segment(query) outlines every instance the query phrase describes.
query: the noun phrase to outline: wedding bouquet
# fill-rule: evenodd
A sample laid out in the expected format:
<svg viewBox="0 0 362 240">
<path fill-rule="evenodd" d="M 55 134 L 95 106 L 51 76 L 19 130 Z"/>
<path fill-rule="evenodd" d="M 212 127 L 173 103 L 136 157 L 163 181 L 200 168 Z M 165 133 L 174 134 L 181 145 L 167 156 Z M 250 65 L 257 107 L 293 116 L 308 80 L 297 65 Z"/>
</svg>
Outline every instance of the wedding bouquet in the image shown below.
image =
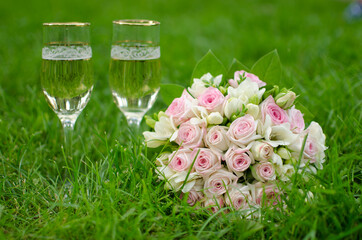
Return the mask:
<svg viewBox="0 0 362 240">
<path fill-rule="evenodd" d="M 174 191 L 182 197 L 187 197 L 188 204 L 211 208 L 214 212 L 225 206 L 235 210 L 255 209 L 263 205 L 274 206 L 280 202 L 282 192 L 277 183 L 290 181 L 294 174 L 316 173 L 317 169 L 322 169 L 325 158 L 325 136 L 319 124 L 312 121 L 307 128 L 303 113 L 295 106 L 296 94 L 290 90 L 265 83 L 274 81 L 280 77 L 280 64 L 277 52 L 273 51 L 262 58 L 254 65 L 251 71 L 235 59 L 227 73 L 213 54 L 209 52 L 196 66 L 191 87 L 177 90 L 181 96 L 169 100 L 170 104 L 165 112 L 161 111 L 152 117 L 146 117 L 146 122 L 154 129 L 143 133 L 148 147 L 152 148 L 164 146 L 163 150 L 156 160 L 158 178 L 165 181 L 165 187 Z M 172 90 L 169 85 L 168 93 Z"/>
</svg>

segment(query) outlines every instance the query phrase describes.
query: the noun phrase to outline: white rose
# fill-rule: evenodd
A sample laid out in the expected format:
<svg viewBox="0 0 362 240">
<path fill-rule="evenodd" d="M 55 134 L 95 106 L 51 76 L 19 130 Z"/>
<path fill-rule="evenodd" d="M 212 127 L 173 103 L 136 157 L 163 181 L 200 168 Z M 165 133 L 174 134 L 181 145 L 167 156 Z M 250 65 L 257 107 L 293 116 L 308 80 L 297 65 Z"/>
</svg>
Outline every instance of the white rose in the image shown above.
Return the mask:
<svg viewBox="0 0 362 240">
<path fill-rule="evenodd" d="M 214 126 L 209 129 L 204 139 L 205 145 L 211 149 L 220 152 L 225 151 L 229 148 L 230 142 L 227 136 L 226 135 L 228 128 L 223 126 Z"/>
<path fill-rule="evenodd" d="M 310 144 L 305 147 L 309 147 L 309 149 L 311 148 L 311 144 L 314 144 L 315 151 L 311 154 L 313 156 L 310 156 L 312 160 L 311 162 L 314 162 L 317 168 L 322 169 L 323 167 L 322 165 L 325 160 L 325 151 L 327 148 L 325 145 L 325 140 L 326 138 L 320 125 L 317 123 L 313 121 L 310 125 L 306 130 L 310 134 L 308 135 L 307 144 L 310 140 Z M 308 153 L 308 148 L 304 150 L 305 153 Z"/>
<path fill-rule="evenodd" d="M 303 141 L 307 133 L 308 135 L 304 149 L 303 156 L 303 162 L 305 163 L 307 162 L 314 163 L 318 169 L 322 169 L 323 167 L 322 165 L 325 160 L 325 155 L 324 151 L 328 148 L 325 145 L 325 136 L 319 124 L 315 122 L 312 122 L 309 127 L 300 134 L 299 134 L 297 139 L 288 146 L 288 148 L 294 151 L 292 154 L 297 160 L 302 149 L 303 145 Z"/>
<path fill-rule="evenodd" d="M 258 83 L 254 82 L 249 78 L 248 78 L 242 82 L 237 88 L 229 87 L 228 88 L 228 95 L 230 95 L 230 97 L 233 97 L 245 99 L 245 98 L 248 99 L 254 96 L 256 96 L 260 99 L 264 93 L 265 92 L 265 88 L 259 90 Z"/>
<path fill-rule="evenodd" d="M 273 164 L 281 166 L 282 164 L 283 166 L 283 162 L 282 159 L 278 154 L 274 153 L 272 156 L 271 161 Z"/>
<path fill-rule="evenodd" d="M 207 125 L 207 122 L 208 112 L 205 107 L 199 106 L 197 106 L 196 104 L 192 106 L 191 110 L 194 115 L 194 117 L 190 119 L 190 123 L 194 124 L 195 125 Z"/>
<path fill-rule="evenodd" d="M 254 119 L 258 119 L 259 113 L 259 106 L 251 103 L 250 103 L 246 105 L 247 110 L 248 109 L 246 113 L 251 115 L 251 117 L 252 115 Z"/>
<path fill-rule="evenodd" d="M 204 85 L 208 84 L 205 82 L 209 82 L 211 80 L 212 76 L 210 73 L 208 73 L 204 75 L 199 79 L 195 78 L 193 79 L 193 83 L 191 87 L 192 88 L 188 88 L 189 92 L 196 98 L 200 95 L 205 91 L 207 87 Z"/>
<path fill-rule="evenodd" d="M 218 112 L 212 112 L 212 114 L 211 112 L 209 116 L 208 114 L 207 120 L 208 124 L 212 124 L 217 125 L 222 123 L 223 122 L 223 118 L 221 114 Z"/>
<path fill-rule="evenodd" d="M 264 142 L 259 141 L 254 141 L 250 150 L 251 151 L 253 155 L 255 160 L 262 161 L 266 161 L 272 158 L 273 154 L 274 154 L 273 149 L 273 147 L 268 144 Z"/>
<path fill-rule="evenodd" d="M 258 120 L 258 124 L 257 133 L 261 135 L 265 138 L 265 142 L 269 144 L 273 147 L 276 147 L 280 145 L 288 145 L 292 143 L 297 139 L 298 135 L 293 133 L 290 129 L 290 124 L 288 123 L 284 123 L 274 126 L 273 127 L 271 119 L 269 115 L 266 115 L 265 120 L 263 125 L 262 121 Z"/>
<path fill-rule="evenodd" d="M 219 76 L 214 77 L 209 73 L 205 74 L 199 79 L 195 78 L 194 77 L 193 82 L 191 88 L 188 88 L 189 92 L 196 98 L 200 96 L 207 88 L 206 86 L 207 84 L 211 86 L 211 85 L 215 85 L 216 87 L 220 85 L 222 79 L 222 75 L 217 75 Z"/>
<path fill-rule="evenodd" d="M 143 133 L 147 146 L 151 148 L 155 148 L 166 143 L 167 143 L 168 140 L 176 130 L 176 128 L 172 123 L 172 122 L 168 116 L 161 116 L 159 120 L 155 124 L 155 129 L 154 127 L 155 132 L 151 132 L 147 131 Z"/>
<path fill-rule="evenodd" d="M 166 166 L 168 163 L 169 157 L 171 153 L 167 152 L 165 152 L 161 154 L 156 160 L 156 165 L 159 166 Z"/>
<path fill-rule="evenodd" d="M 289 164 L 285 164 L 281 166 L 277 166 L 276 168 L 278 175 L 279 179 L 283 181 L 289 181 L 292 175 L 294 175 L 295 171 L 294 166 Z"/>
<path fill-rule="evenodd" d="M 292 158 L 292 156 L 290 152 L 291 151 L 289 151 L 285 148 L 284 147 L 280 147 L 277 152 L 278 155 L 282 158 L 288 160 Z"/>
<path fill-rule="evenodd" d="M 193 188 L 195 184 L 197 179 L 201 178 L 201 177 L 197 172 L 193 172 L 188 175 L 188 178 L 187 176 L 188 172 L 188 171 L 177 172 L 172 170 L 170 167 L 166 166 L 162 167 L 157 167 L 157 172 L 159 176 L 160 179 L 163 180 L 168 179 L 165 183 L 165 189 L 169 189 L 175 191 L 180 191 L 182 186 L 184 185 L 182 192 L 184 193 L 188 192 Z M 184 184 L 186 177 L 187 177 L 187 181 L 185 185 Z"/>
<path fill-rule="evenodd" d="M 229 120 L 233 113 L 235 113 L 240 110 L 242 109 L 242 105 L 246 103 L 244 102 L 238 98 L 234 97 L 233 97 L 226 100 L 224 106 L 224 114 Z"/>
</svg>

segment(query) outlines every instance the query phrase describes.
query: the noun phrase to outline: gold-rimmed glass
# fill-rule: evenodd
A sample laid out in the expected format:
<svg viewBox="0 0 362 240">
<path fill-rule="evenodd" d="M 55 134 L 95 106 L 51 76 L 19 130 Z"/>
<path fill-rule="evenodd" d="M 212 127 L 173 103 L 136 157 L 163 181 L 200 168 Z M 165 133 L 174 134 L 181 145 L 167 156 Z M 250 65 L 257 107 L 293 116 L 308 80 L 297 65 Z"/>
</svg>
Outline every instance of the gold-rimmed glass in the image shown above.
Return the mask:
<svg viewBox="0 0 362 240">
<path fill-rule="evenodd" d="M 41 79 L 42 90 L 49 105 L 59 118 L 62 124 L 64 130 L 65 150 L 70 157 L 72 134 L 76 120 L 89 101 L 93 86 L 93 71 L 91 59 L 92 57 L 92 50 L 90 46 L 90 23 L 76 22 L 68 22 L 64 23 L 43 23 L 43 41 L 42 56 Z"/>
<path fill-rule="evenodd" d="M 160 23 L 152 20 L 146 20 L 131 19 L 127 20 L 121 20 L 113 21 L 113 35 L 110 66 L 109 82 L 114 101 L 118 107 L 125 115 L 130 126 L 138 127 L 146 111 L 150 109 L 154 103 L 159 89 L 161 77 L 160 50 L 159 37 L 160 39 Z"/>
</svg>

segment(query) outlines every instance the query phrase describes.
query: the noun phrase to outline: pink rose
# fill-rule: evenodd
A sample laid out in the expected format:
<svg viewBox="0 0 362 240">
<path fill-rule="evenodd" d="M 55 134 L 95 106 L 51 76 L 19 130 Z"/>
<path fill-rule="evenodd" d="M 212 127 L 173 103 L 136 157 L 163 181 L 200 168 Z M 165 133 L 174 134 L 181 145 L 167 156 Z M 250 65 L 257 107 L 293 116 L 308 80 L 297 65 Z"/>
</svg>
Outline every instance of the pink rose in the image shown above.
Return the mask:
<svg viewBox="0 0 362 240">
<path fill-rule="evenodd" d="M 254 165 L 252 170 L 252 174 L 256 180 L 264 182 L 267 181 L 271 181 L 276 179 L 275 168 L 273 164 L 269 162 L 261 162 L 259 163 Z"/>
<path fill-rule="evenodd" d="M 255 160 L 262 161 L 266 161 L 272 158 L 273 154 L 274 154 L 273 147 L 268 144 L 264 142 L 261 142 L 257 141 L 255 142 L 254 142 L 251 148 L 251 151 L 255 159 Z"/>
<path fill-rule="evenodd" d="M 317 168 L 322 169 L 322 164 L 325 160 L 325 155 L 324 151 L 328 148 L 325 145 L 325 140 L 326 138 L 320 125 L 316 122 L 312 121 L 308 128 L 304 131 L 309 134 L 308 135 L 308 136 L 304 150 L 304 154 L 307 158 L 311 159 L 311 162 L 316 164 Z"/>
<path fill-rule="evenodd" d="M 206 190 L 209 196 L 214 196 L 214 195 L 218 196 L 224 194 L 229 185 L 234 184 L 237 180 L 238 178 L 233 174 L 225 169 L 219 169 L 219 170 L 211 174 L 205 181 L 204 189 Z"/>
<path fill-rule="evenodd" d="M 276 104 L 275 101 L 271 95 L 263 101 L 260 106 L 261 106 L 261 110 L 262 120 L 264 122 L 267 114 L 268 115 L 269 115 L 273 124 L 275 125 L 279 125 L 283 123 L 288 122 L 288 116 L 285 111 Z"/>
<path fill-rule="evenodd" d="M 312 163 L 316 162 L 316 158 L 315 157 L 319 150 L 318 151 L 318 146 L 314 138 L 308 136 L 308 138 L 307 138 L 304 150 L 304 156 L 311 160 L 309 161 Z"/>
<path fill-rule="evenodd" d="M 226 135 L 227 131 L 228 128 L 223 126 L 212 126 L 208 131 L 206 136 L 205 137 L 204 142 L 205 140 L 205 145 L 211 149 L 214 150 L 221 152 L 227 150 L 229 147 L 230 142 Z"/>
<path fill-rule="evenodd" d="M 175 140 L 176 143 L 180 145 L 184 148 L 192 148 L 203 147 L 203 144 L 204 145 L 202 140 L 204 135 L 206 131 L 206 129 L 197 125 L 191 124 L 190 122 L 186 122 L 181 124 L 179 128 L 177 137 Z"/>
<path fill-rule="evenodd" d="M 203 207 L 209 207 L 210 210 L 214 213 L 216 213 L 220 208 L 224 207 L 224 198 L 221 196 L 217 197 L 216 197 L 208 199 L 205 200 L 203 205 L 205 206 Z"/>
<path fill-rule="evenodd" d="M 169 155 L 169 164 L 168 166 L 173 170 L 177 172 L 188 171 L 191 165 L 193 160 L 191 156 L 192 151 L 188 149 L 179 149 L 179 150 L 174 152 L 173 154 Z"/>
<path fill-rule="evenodd" d="M 221 161 L 221 157 L 212 152 L 210 149 L 206 148 L 203 148 L 199 149 L 194 149 L 192 156 L 192 159 L 196 158 L 194 165 L 195 171 L 204 177 L 209 175 L 217 170 L 222 168 Z M 199 154 L 196 156 L 197 152 Z"/>
<path fill-rule="evenodd" d="M 191 206 L 194 206 L 196 203 L 204 198 L 204 194 L 202 192 L 202 186 L 198 184 L 198 181 L 195 185 L 188 193 L 187 203 Z M 184 195 L 184 193 L 181 193 L 180 195 L 180 199 L 183 199 Z"/>
<path fill-rule="evenodd" d="M 227 133 L 228 138 L 234 143 L 240 147 L 243 147 L 252 141 L 256 139 L 261 138 L 261 136 L 257 135 L 256 136 L 257 123 L 251 115 L 248 114 L 244 116 L 239 118 L 232 122 Z"/>
<path fill-rule="evenodd" d="M 209 87 L 198 97 L 199 105 L 205 107 L 208 111 L 213 112 L 220 112 L 222 111 L 222 107 L 225 99 L 224 95 L 216 88 L 212 87 Z"/>
<path fill-rule="evenodd" d="M 228 82 L 231 87 L 236 88 L 238 87 L 238 82 L 233 79 L 229 79 Z"/>
<path fill-rule="evenodd" d="M 290 123 L 292 132 L 297 134 L 301 133 L 304 129 L 305 127 L 305 123 L 303 117 L 303 115 L 300 110 L 296 109 L 294 105 L 292 108 L 288 110 L 289 121 Z"/>
<path fill-rule="evenodd" d="M 242 176 L 244 171 L 246 171 L 249 167 L 251 163 L 255 163 L 252 154 L 246 149 L 241 149 L 234 146 L 230 148 L 229 149 L 224 156 L 224 161 L 225 159 L 228 169 L 228 170 L 234 172 L 238 177 Z"/>
<path fill-rule="evenodd" d="M 259 88 L 260 88 L 266 85 L 266 83 L 260 80 L 259 77 L 251 73 L 249 73 L 243 70 L 239 71 L 236 71 L 234 74 L 234 81 L 239 82 L 240 80 L 240 76 L 244 76 L 243 75 L 247 78 L 248 78 L 253 82 L 257 83 Z M 231 83 L 230 85 L 232 86 Z"/>
<path fill-rule="evenodd" d="M 269 206 L 273 206 L 278 205 L 281 201 L 281 193 L 277 186 L 273 184 L 267 184 L 263 186 L 262 184 L 258 183 L 254 185 L 256 185 L 257 186 L 255 192 L 256 190 L 256 198 L 255 200 L 256 204 L 260 205 Z"/>
<path fill-rule="evenodd" d="M 204 196 L 202 192 L 200 191 L 190 190 L 188 196 L 187 202 L 190 206 L 194 206 L 195 205 L 197 201 L 201 200 Z"/>
<path fill-rule="evenodd" d="M 325 151 L 327 148 L 325 145 L 325 140 L 326 138 L 324 134 L 322 129 L 319 124 L 315 122 L 311 122 L 308 128 L 298 135 L 297 139 L 288 146 L 289 149 L 292 150 L 292 154 L 294 158 L 298 159 L 300 150 L 301 152 L 302 150 L 304 137 L 308 134 L 306 142 L 303 153 L 304 160 L 310 161 L 310 162 L 315 164 L 318 169 L 322 169 L 324 165 L 322 165 L 325 160 Z"/>
<path fill-rule="evenodd" d="M 228 206 L 234 207 L 235 210 L 243 209 L 247 209 L 251 203 L 252 202 L 252 198 L 248 187 L 241 184 L 238 184 L 229 191 L 227 196 L 225 196 L 225 201 Z"/>
<path fill-rule="evenodd" d="M 191 109 L 192 107 L 192 97 L 188 94 L 186 90 L 185 90 L 180 98 L 175 98 L 168 108 L 167 109 L 165 113 L 171 118 L 174 123 L 175 126 L 177 126 L 184 122 L 185 122 L 193 116 L 193 113 Z"/>
</svg>

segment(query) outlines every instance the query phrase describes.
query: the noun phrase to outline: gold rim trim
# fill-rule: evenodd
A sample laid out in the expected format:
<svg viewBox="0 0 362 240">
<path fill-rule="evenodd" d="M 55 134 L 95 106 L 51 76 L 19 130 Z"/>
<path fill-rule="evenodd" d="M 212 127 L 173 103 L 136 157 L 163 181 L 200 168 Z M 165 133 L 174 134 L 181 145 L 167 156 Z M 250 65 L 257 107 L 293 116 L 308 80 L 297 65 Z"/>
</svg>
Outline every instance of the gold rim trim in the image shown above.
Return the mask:
<svg viewBox="0 0 362 240">
<path fill-rule="evenodd" d="M 74 41 L 70 42 L 58 41 L 52 41 L 54 42 L 50 42 L 44 43 L 44 45 L 49 46 L 70 46 L 74 45 L 79 46 L 88 46 L 89 44 L 88 42 Z"/>
<path fill-rule="evenodd" d="M 55 22 L 51 23 L 43 23 L 43 26 L 90 26 L 90 23 L 86 22 Z"/>
<path fill-rule="evenodd" d="M 117 20 L 112 22 L 115 24 L 123 25 L 136 26 L 155 26 L 160 25 L 160 22 L 152 20 L 136 19 L 125 19 L 123 20 Z"/>
</svg>

